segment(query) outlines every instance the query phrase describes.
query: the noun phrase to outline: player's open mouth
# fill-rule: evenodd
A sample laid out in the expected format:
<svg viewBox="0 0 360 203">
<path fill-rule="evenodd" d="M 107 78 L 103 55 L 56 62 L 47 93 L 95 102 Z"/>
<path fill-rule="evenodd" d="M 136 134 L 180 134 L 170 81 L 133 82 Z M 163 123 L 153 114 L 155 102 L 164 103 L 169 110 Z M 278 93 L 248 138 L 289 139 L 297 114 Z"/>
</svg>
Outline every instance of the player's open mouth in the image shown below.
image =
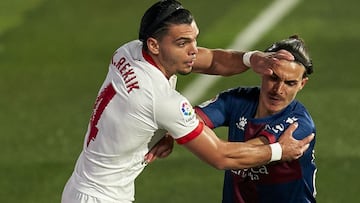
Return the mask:
<svg viewBox="0 0 360 203">
<path fill-rule="evenodd" d="M 194 64 L 195 60 L 195 59 L 188 62 L 187 61 L 187 65 L 192 67 Z"/>
</svg>

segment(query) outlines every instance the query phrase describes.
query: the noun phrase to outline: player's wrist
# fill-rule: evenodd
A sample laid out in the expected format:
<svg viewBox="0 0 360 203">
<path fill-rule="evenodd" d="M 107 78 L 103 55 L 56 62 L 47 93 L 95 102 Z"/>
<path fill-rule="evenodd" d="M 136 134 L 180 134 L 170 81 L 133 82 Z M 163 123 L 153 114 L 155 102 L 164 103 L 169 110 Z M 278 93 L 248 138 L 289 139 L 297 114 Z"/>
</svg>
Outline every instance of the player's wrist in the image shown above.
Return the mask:
<svg viewBox="0 0 360 203">
<path fill-rule="evenodd" d="M 245 52 L 243 55 L 243 64 L 247 67 L 251 67 L 251 64 L 250 59 L 253 54 L 259 51 L 256 50 L 254 51 Z"/>
<path fill-rule="evenodd" d="M 271 149 L 271 158 L 269 162 L 277 161 L 281 160 L 282 154 L 282 148 L 280 144 L 281 143 L 275 142 L 277 143 L 273 143 L 269 145 Z"/>
</svg>

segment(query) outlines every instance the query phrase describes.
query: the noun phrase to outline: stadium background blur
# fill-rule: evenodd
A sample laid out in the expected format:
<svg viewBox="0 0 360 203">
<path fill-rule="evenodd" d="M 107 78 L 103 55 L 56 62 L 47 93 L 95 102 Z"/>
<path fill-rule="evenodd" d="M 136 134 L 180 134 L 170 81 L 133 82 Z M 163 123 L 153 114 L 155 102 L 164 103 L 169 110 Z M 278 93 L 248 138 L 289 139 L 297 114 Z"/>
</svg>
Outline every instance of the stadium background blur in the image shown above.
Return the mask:
<svg viewBox="0 0 360 203">
<path fill-rule="evenodd" d="M 143 13 L 154 1 L 146 0 L 127 1 L 121 0 L 76 0 L 1 0 L 0 5 L 0 112 L 0 141 L 1 145 L 0 166 L 0 202 L 13 203 L 40 203 L 59 202 L 63 187 L 73 169 L 75 161 L 81 149 L 83 138 L 97 91 L 105 76 L 110 58 L 114 50 L 123 43 L 136 38 L 140 19 Z M 298 98 L 307 106 L 313 117 L 317 126 L 316 160 L 318 167 L 317 181 L 318 203 L 356 202 L 360 200 L 358 193 L 360 162 L 359 137 L 358 130 L 360 98 L 360 85 L 359 50 L 360 44 L 359 9 L 360 3 L 356 0 L 339 1 L 331 0 L 301 0 L 297 6 L 250 49 L 263 49 L 273 42 L 287 37 L 293 34 L 298 34 L 305 39 L 313 59 L 315 71 L 304 91 L 298 94 Z M 171 157 L 152 163 L 136 181 L 136 203 L 167 202 L 171 203 L 194 202 L 219 203 L 221 198 L 222 182 L 223 173 L 206 165 L 177 144 Z M 235 36 L 244 29 L 252 19 L 273 1 L 227 0 L 215 1 L 201 0 L 182 0 L 183 5 L 192 11 L 200 28 L 199 45 L 215 48 L 227 48 Z M 198 101 L 192 101 L 193 105 L 213 96 L 219 91 L 238 85 L 256 85 L 259 81 L 256 75 L 250 71 L 245 74 L 221 79 L 207 91 L 204 97 Z M 193 75 L 179 78 L 178 87 L 180 91 L 198 75 Z M 226 139 L 226 129 L 216 130 L 222 137 Z"/>
</svg>

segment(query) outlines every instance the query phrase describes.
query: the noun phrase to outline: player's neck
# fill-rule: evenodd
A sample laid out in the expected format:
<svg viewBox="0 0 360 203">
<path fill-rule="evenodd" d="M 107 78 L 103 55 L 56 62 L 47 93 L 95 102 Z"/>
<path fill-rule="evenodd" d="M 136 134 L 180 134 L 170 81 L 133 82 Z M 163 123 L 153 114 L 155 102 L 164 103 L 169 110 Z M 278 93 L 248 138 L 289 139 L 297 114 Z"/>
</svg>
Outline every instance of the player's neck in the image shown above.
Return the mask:
<svg viewBox="0 0 360 203">
<path fill-rule="evenodd" d="M 254 118 L 262 118 L 272 115 L 265 107 L 260 101 L 256 111 Z"/>
</svg>

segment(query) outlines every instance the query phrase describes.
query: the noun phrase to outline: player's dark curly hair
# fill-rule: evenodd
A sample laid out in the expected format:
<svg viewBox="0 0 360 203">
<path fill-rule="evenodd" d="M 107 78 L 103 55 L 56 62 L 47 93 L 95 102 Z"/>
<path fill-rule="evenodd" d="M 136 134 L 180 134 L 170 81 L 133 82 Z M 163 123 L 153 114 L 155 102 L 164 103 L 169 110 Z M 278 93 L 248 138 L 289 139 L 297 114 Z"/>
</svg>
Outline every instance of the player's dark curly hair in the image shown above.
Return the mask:
<svg viewBox="0 0 360 203">
<path fill-rule="evenodd" d="M 143 48 L 147 51 L 147 46 L 146 41 L 149 37 L 153 37 L 159 39 L 166 34 L 168 30 L 168 26 L 172 24 L 191 24 L 194 19 L 190 11 L 184 8 L 181 3 L 175 0 L 161 0 L 150 7 L 144 14 L 141 21 L 139 32 L 139 38 L 143 43 Z"/>
<path fill-rule="evenodd" d="M 307 52 L 305 44 L 303 40 L 297 35 L 293 35 L 288 38 L 275 43 L 265 50 L 265 52 L 275 52 L 282 49 L 289 51 L 294 57 L 296 62 L 300 63 L 304 66 L 306 70 L 303 77 L 306 77 L 312 73 L 313 73 L 313 64 L 308 52 Z"/>
</svg>

